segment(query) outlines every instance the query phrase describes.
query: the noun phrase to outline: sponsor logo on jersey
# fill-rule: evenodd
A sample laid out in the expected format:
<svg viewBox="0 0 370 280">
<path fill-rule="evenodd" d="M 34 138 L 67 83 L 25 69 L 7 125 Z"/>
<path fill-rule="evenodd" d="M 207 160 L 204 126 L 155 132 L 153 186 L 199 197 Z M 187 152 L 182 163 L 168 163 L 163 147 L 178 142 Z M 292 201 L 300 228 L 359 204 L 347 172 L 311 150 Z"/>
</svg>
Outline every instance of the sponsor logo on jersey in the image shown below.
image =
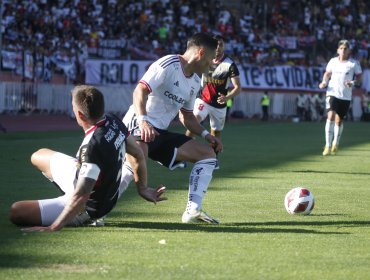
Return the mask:
<svg viewBox="0 0 370 280">
<path fill-rule="evenodd" d="M 220 85 L 226 84 L 225 83 L 227 79 L 223 78 L 220 79 L 208 76 L 209 77 L 204 77 L 204 81 L 208 83 L 211 83 L 219 86 Z"/>
<path fill-rule="evenodd" d="M 121 146 L 123 142 L 125 139 L 125 135 L 121 132 L 120 132 L 114 143 L 116 150 L 118 150 Z"/>
<path fill-rule="evenodd" d="M 195 91 L 194 90 L 193 86 L 192 88 L 191 86 L 190 96 L 193 96 Z"/>
<path fill-rule="evenodd" d="M 118 125 L 115 120 L 112 120 L 112 121 L 111 125 L 113 129 L 118 129 Z"/>
<path fill-rule="evenodd" d="M 105 135 L 104 134 L 104 138 L 105 138 L 107 142 L 109 142 L 115 137 L 116 133 L 110 128 L 109 129 Z"/>
<path fill-rule="evenodd" d="M 179 87 L 179 81 L 177 81 L 173 84 L 178 87 Z"/>
<path fill-rule="evenodd" d="M 180 104 L 184 104 L 186 102 L 185 99 L 182 98 L 176 95 L 169 92 L 170 91 L 165 91 L 164 94 L 166 97 Z"/>
<path fill-rule="evenodd" d="M 86 160 L 86 154 L 87 148 L 85 147 L 81 149 L 80 158 L 80 162 L 85 162 Z"/>
</svg>

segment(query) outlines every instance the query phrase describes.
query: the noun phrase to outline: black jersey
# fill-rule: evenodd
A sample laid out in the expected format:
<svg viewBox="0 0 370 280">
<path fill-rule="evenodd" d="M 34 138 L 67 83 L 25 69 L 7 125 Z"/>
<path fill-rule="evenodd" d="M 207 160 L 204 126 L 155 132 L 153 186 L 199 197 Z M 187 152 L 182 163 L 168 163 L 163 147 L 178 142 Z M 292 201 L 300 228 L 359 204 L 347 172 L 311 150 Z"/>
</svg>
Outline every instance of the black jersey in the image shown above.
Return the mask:
<svg viewBox="0 0 370 280">
<path fill-rule="evenodd" d="M 226 103 L 224 104 L 217 103 L 218 93 L 225 95 L 227 95 L 230 82 L 230 78 L 234 77 L 239 76 L 239 71 L 234 61 L 230 57 L 226 56 L 219 62 L 213 62 L 207 74 L 203 74 L 202 78 L 203 88 L 201 94 L 201 99 L 205 102 L 216 108 L 222 108 L 226 107 Z"/>
<path fill-rule="evenodd" d="M 122 164 L 126 149 L 126 139 L 129 133 L 126 127 L 119 118 L 113 115 L 106 115 L 105 118 L 85 132 L 85 137 L 77 154 L 78 164 L 78 168 L 76 174 L 76 179 L 80 176 L 91 178 L 97 181 L 86 204 L 86 210 L 91 218 L 99 218 L 107 214 L 115 205 L 118 198 Z"/>
</svg>

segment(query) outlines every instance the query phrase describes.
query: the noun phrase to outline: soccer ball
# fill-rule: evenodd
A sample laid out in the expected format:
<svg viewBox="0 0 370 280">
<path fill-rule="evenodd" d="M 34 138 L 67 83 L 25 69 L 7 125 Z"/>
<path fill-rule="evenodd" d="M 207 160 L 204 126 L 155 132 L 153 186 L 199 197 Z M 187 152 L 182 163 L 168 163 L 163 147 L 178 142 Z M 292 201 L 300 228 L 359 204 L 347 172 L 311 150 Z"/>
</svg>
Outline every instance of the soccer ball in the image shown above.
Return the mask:
<svg viewBox="0 0 370 280">
<path fill-rule="evenodd" d="M 289 214 L 299 214 L 306 215 L 310 214 L 314 207 L 314 198 L 311 192 L 306 188 L 301 187 L 297 187 L 292 189 L 287 193 L 285 197 L 284 204 L 286 209 Z"/>
</svg>

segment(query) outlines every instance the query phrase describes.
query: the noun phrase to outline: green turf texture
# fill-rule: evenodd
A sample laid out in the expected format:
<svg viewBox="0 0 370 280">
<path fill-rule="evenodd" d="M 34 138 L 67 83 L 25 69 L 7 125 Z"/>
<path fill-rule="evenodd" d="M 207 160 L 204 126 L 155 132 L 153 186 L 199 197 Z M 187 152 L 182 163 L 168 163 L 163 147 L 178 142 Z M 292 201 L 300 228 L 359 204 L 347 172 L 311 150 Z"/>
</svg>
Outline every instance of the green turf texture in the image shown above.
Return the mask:
<svg viewBox="0 0 370 280">
<path fill-rule="evenodd" d="M 370 123 L 345 123 L 340 149 L 336 156 L 321 157 L 324 140 L 324 123 L 276 123 L 241 122 L 226 125 L 223 136 L 224 152 L 220 157 L 221 169 L 215 172 L 203 205 L 206 211 L 222 221 L 221 225 L 181 225 L 181 216 L 187 202 L 188 180 L 191 166 L 183 170 L 170 171 L 154 163 L 149 164 L 149 176 L 151 187 L 161 183 L 166 184 L 168 201 L 155 205 L 140 199 L 133 184 L 106 220 L 106 226 L 99 228 L 66 228 L 56 233 L 23 233 L 7 219 L 11 203 L 19 200 L 57 197 L 58 192 L 46 179 L 31 166 L 29 159 L 32 152 L 44 146 L 74 155 L 82 139 L 82 131 L 67 132 L 9 133 L 0 135 L 0 173 L 1 177 L 0 202 L 0 279 L 209 279 L 370 279 Z M 292 187 L 303 186 L 311 190 L 316 200 L 315 208 L 309 216 L 289 215 L 285 210 L 283 201 L 286 194 Z"/>
</svg>

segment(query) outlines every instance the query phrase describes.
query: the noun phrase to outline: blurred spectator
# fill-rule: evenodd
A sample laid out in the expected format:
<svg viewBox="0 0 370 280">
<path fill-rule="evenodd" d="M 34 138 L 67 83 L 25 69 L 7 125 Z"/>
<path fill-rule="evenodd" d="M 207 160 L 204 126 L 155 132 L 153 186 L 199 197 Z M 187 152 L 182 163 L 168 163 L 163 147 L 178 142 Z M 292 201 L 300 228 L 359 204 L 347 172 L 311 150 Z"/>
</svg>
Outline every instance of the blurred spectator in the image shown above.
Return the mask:
<svg viewBox="0 0 370 280">
<path fill-rule="evenodd" d="M 361 120 L 364 121 L 366 120 L 367 121 L 369 120 L 370 108 L 370 103 L 369 92 L 365 92 L 362 96 L 361 102 L 362 104 L 362 113 Z"/>
<path fill-rule="evenodd" d="M 311 116 L 313 121 L 321 121 L 324 119 L 325 115 L 325 95 L 321 92 L 316 94 L 311 97 L 311 108 L 312 114 Z"/>
<path fill-rule="evenodd" d="M 296 100 L 297 110 L 297 115 L 300 121 L 306 121 L 307 119 L 309 103 L 308 96 L 302 93 L 299 93 Z"/>
<path fill-rule="evenodd" d="M 270 98 L 267 91 L 265 91 L 260 103 L 261 103 L 262 111 L 262 121 L 268 121 L 269 117 L 269 110 L 270 102 Z"/>
</svg>

